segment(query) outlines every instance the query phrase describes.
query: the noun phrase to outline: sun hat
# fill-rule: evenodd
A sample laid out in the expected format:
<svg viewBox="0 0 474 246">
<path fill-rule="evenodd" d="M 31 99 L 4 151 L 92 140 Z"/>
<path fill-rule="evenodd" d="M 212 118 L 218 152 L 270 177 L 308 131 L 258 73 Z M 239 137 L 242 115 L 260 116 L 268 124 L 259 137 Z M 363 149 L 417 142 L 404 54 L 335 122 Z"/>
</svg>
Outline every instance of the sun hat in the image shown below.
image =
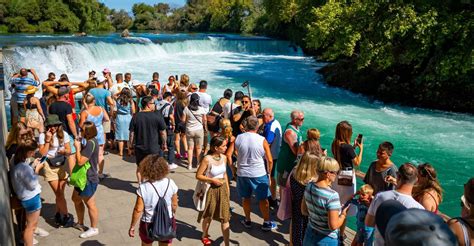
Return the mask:
<svg viewBox="0 0 474 246">
<path fill-rule="evenodd" d="M 412 208 L 398 213 L 389 220 L 385 232 L 385 245 L 389 246 L 402 245 L 408 246 L 411 245 L 443 245 L 448 246 L 453 245 L 453 246 L 457 245 L 457 240 L 455 235 L 441 217 L 429 211 L 422 209 Z"/>
<path fill-rule="evenodd" d="M 25 89 L 24 94 L 28 95 L 30 94 L 34 94 L 37 90 L 38 92 L 38 88 L 34 86 L 30 85 L 31 86 L 28 86 L 26 90 Z"/>
<path fill-rule="evenodd" d="M 45 126 L 47 127 L 53 125 L 59 125 L 63 123 L 59 120 L 59 116 L 55 114 L 50 114 L 46 117 Z"/>
<path fill-rule="evenodd" d="M 386 229 L 387 224 L 394 215 L 399 213 L 407 209 L 406 207 L 402 205 L 399 201 L 395 200 L 388 200 L 383 202 L 382 202 L 378 208 L 377 209 L 375 216 L 375 223 L 382 237 L 384 237 Z"/>
<path fill-rule="evenodd" d="M 70 92 L 70 88 L 67 86 L 60 86 L 58 89 L 58 96 L 62 96 L 68 94 Z"/>
</svg>

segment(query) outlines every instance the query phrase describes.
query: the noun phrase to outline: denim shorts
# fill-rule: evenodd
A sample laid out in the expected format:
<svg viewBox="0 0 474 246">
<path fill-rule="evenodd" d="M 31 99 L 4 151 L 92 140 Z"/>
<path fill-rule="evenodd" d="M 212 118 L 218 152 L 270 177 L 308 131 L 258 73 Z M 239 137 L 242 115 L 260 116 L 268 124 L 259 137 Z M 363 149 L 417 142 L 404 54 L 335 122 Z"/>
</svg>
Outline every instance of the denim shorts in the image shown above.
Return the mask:
<svg viewBox="0 0 474 246">
<path fill-rule="evenodd" d="M 70 139 L 69 143 L 71 150 L 71 154 L 72 154 L 76 153 L 76 149 L 74 145 L 74 141 L 75 139 L 73 135 L 69 135 L 70 138 L 69 141 Z"/>
<path fill-rule="evenodd" d="M 264 200 L 268 198 L 271 194 L 269 188 L 269 180 L 267 175 L 262 175 L 264 176 L 252 178 L 248 177 L 238 177 L 237 180 L 237 189 L 241 198 L 250 198 L 252 194 L 253 190 L 255 193 L 255 197 L 256 195 L 257 200 Z"/>
<path fill-rule="evenodd" d="M 306 229 L 306 230 L 303 242 L 303 246 L 338 246 L 339 242 L 337 238 L 333 238 L 318 232 L 314 230 L 308 225 Z"/>
<path fill-rule="evenodd" d="M 21 201 L 22 206 L 25 210 L 27 214 L 29 214 L 37 211 L 41 209 L 42 205 L 41 203 L 40 194 L 38 194 L 35 196 L 27 200 Z"/>
<path fill-rule="evenodd" d="M 97 189 L 98 183 L 93 183 L 89 181 L 87 181 L 87 183 L 84 189 L 84 190 L 81 191 L 78 187 L 73 188 L 78 192 L 79 196 L 84 197 L 92 197 L 95 193 Z"/>
</svg>

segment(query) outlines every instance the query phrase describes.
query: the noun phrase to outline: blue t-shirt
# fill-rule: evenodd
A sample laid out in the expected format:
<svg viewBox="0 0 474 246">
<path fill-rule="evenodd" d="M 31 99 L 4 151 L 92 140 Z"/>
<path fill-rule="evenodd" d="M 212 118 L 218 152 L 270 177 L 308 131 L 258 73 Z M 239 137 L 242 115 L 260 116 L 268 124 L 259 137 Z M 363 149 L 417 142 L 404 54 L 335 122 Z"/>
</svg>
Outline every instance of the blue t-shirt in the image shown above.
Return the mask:
<svg viewBox="0 0 474 246">
<path fill-rule="evenodd" d="M 12 78 L 11 80 L 11 84 L 15 86 L 14 89 L 16 95 L 16 99 L 17 103 L 23 103 L 24 100 L 26 96 L 26 94 L 24 94 L 24 91 L 27 90 L 28 86 L 38 86 L 39 84 L 39 82 L 31 78 L 25 77 L 23 78 L 19 77 L 17 78 Z"/>
<path fill-rule="evenodd" d="M 96 105 L 101 107 L 107 110 L 108 112 L 107 97 L 111 97 L 111 92 L 108 90 L 101 88 L 94 88 L 90 90 L 89 93 L 93 95 L 96 101 Z"/>
</svg>

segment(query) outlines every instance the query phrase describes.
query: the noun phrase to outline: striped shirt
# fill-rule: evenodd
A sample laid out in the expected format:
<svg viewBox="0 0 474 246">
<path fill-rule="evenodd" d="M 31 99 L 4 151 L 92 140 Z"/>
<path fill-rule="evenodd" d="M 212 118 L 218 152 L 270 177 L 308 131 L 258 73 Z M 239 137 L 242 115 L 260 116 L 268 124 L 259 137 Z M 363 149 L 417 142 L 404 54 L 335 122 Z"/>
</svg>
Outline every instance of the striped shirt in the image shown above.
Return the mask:
<svg viewBox="0 0 474 246">
<path fill-rule="evenodd" d="M 309 215 L 309 221 L 308 225 L 314 230 L 324 235 L 326 235 L 332 238 L 337 238 L 337 230 L 330 230 L 328 222 L 328 215 L 330 210 L 335 210 L 339 211 L 341 208 L 339 194 L 335 191 L 330 188 L 321 188 L 317 186 L 311 181 L 306 187 L 304 195 L 305 201 L 308 209 Z"/>
<path fill-rule="evenodd" d="M 16 95 L 16 99 L 17 103 L 23 103 L 24 99 L 26 98 L 26 94 L 24 94 L 24 91 L 27 90 L 28 86 L 38 86 L 39 84 L 39 82 L 34 80 L 34 79 L 26 77 L 18 77 L 16 78 L 12 78 L 10 81 L 11 84 L 15 86 L 14 89 Z"/>
</svg>

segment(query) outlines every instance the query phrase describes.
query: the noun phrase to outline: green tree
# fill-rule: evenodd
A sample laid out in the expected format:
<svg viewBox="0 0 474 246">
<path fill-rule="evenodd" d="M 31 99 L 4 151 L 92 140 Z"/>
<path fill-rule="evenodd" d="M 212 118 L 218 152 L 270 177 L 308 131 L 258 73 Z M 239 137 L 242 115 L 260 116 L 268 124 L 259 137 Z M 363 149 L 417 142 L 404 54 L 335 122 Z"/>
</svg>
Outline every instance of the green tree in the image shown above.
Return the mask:
<svg viewBox="0 0 474 246">
<path fill-rule="evenodd" d="M 122 10 L 117 11 L 113 9 L 111 12 L 110 16 L 110 20 L 113 26 L 116 30 L 123 30 L 131 27 L 133 23 L 133 21 L 132 19 L 126 11 L 122 9 Z"/>
</svg>

